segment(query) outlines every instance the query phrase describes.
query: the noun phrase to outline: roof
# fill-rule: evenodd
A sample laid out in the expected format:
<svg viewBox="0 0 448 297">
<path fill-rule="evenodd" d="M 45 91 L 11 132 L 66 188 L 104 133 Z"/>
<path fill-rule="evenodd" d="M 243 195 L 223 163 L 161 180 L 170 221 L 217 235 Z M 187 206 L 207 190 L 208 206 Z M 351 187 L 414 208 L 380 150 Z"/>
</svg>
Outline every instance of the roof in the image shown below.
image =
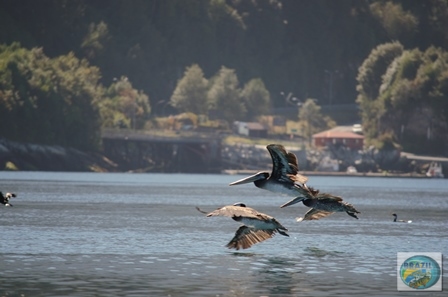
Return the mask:
<svg viewBox="0 0 448 297">
<path fill-rule="evenodd" d="M 364 139 L 364 136 L 358 134 L 351 131 L 351 126 L 349 130 L 348 128 L 344 126 L 340 126 L 332 129 L 317 133 L 312 136 L 314 138 L 335 138 L 356 139 Z"/>
</svg>

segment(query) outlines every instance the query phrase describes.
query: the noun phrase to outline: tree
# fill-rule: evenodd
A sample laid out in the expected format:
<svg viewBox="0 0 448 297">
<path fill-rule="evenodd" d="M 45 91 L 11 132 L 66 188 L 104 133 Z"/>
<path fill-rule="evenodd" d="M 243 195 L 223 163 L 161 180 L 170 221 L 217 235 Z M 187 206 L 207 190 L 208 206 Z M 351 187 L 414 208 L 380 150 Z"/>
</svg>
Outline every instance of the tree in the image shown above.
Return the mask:
<svg viewBox="0 0 448 297">
<path fill-rule="evenodd" d="M 246 112 L 246 110 L 240 96 L 240 89 L 238 88 L 239 82 L 234 70 L 222 66 L 221 68 L 214 78 L 211 79 L 211 85 L 208 94 L 209 103 L 213 112 L 215 112 L 217 117 L 226 120 L 230 125 L 233 121 L 242 119 Z"/>
<path fill-rule="evenodd" d="M 15 42 L 10 46 L 0 46 L 0 108 L 0 118 L 9 124 L 0 125 L 0 134 L 11 139 L 19 141 L 70 146 L 86 150 L 95 149 L 99 143 L 98 111 L 94 103 L 102 96 L 102 88 L 99 83 L 100 73 L 98 68 L 90 66 L 86 60 L 76 58 L 72 52 L 52 59 L 46 56 L 41 48 L 25 49 Z"/>
<path fill-rule="evenodd" d="M 117 127 L 124 128 L 141 129 L 144 125 L 150 113 L 151 109 L 148 96 L 142 91 L 135 90 L 127 77 L 122 76 L 121 78 L 110 85 L 105 94 L 105 97 L 97 104 L 99 105 L 102 122 L 102 127 Z"/>
<path fill-rule="evenodd" d="M 405 41 L 414 38 L 417 31 L 418 25 L 418 19 L 409 11 L 404 11 L 400 3 L 394 3 L 390 1 L 385 2 L 374 2 L 370 5 L 370 9 L 375 18 L 378 20 L 385 30 L 391 40 L 403 40 Z"/>
<path fill-rule="evenodd" d="M 385 135 L 389 135 L 390 139 L 401 146 L 405 151 L 430 154 L 448 154 L 448 54 L 448 53 L 440 48 L 430 47 L 424 53 L 417 49 L 407 50 L 390 64 L 383 78 L 383 83 L 380 89 L 380 95 L 376 101 L 382 106 L 384 110 L 378 126 L 378 134 L 380 139 Z"/>
<path fill-rule="evenodd" d="M 381 84 L 382 84 L 382 77 L 393 60 L 402 54 L 403 50 L 403 46 L 398 42 L 393 42 L 391 43 L 381 44 L 371 51 L 370 55 L 365 59 L 359 70 L 357 78 L 358 83 L 357 90 L 362 98 L 359 100 L 375 100 L 378 96 Z"/>
<path fill-rule="evenodd" d="M 206 114 L 208 110 L 207 96 L 208 80 L 204 76 L 202 69 L 197 64 L 193 64 L 192 66 L 186 68 L 183 78 L 179 80 L 170 100 L 170 104 L 182 112 L 191 112 L 197 114 Z"/>
<path fill-rule="evenodd" d="M 110 38 L 107 24 L 102 21 L 98 24 L 92 23 L 89 25 L 89 29 L 87 34 L 84 38 L 82 42 L 81 46 L 87 58 L 93 60 L 104 52 L 105 45 Z"/>
<path fill-rule="evenodd" d="M 357 86 L 358 96 L 356 100 L 360 107 L 360 111 L 363 124 L 363 131 L 366 137 L 367 142 L 374 138 L 378 137 L 379 129 L 381 118 L 384 113 L 384 106 L 377 99 L 379 95 L 381 86 L 383 82 L 382 78 L 391 63 L 403 53 L 403 46 L 398 42 L 393 42 L 380 45 L 373 49 L 370 54 L 363 63 L 359 69 L 357 78 L 358 84 Z"/>
<path fill-rule="evenodd" d="M 320 132 L 324 130 L 335 126 L 336 124 L 330 117 L 326 116 L 321 113 L 321 107 L 315 103 L 315 99 L 308 98 L 302 105 L 299 111 L 298 117 L 300 130 L 301 129 L 305 137 L 311 143 L 313 133 L 314 134 Z"/>
<path fill-rule="evenodd" d="M 100 70 L 96 67 L 90 66 L 87 60 L 76 58 L 72 51 L 66 55 L 62 55 L 51 60 L 51 64 L 52 68 L 49 72 L 50 77 L 46 78 L 51 81 L 48 85 L 55 84 L 48 91 L 49 97 L 53 97 L 53 101 L 48 105 L 43 113 L 48 114 L 59 115 L 59 120 L 54 119 L 51 124 L 50 131 L 54 129 L 58 122 L 65 123 L 58 128 L 58 139 L 57 143 L 84 149 L 95 149 L 100 138 L 98 109 L 96 103 L 103 95 L 104 90 L 102 86 L 99 82 L 101 75 Z M 37 80 L 35 85 L 36 89 L 42 81 Z M 40 85 L 43 91 L 47 91 L 44 85 Z M 53 109 L 58 106 L 62 109 Z M 45 96 L 39 100 L 44 101 Z M 37 73 L 42 69 L 36 69 Z"/>
<path fill-rule="evenodd" d="M 246 83 L 241 93 L 241 97 L 245 105 L 247 112 L 247 117 L 251 120 L 257 116 L 264 115 L 268 113 L 271 109 L 271 105 L 270 94 L 266 88 L 263 82 L 260 78 L 256 78 L 258 79 L 253 79 Z"/>
</svg>

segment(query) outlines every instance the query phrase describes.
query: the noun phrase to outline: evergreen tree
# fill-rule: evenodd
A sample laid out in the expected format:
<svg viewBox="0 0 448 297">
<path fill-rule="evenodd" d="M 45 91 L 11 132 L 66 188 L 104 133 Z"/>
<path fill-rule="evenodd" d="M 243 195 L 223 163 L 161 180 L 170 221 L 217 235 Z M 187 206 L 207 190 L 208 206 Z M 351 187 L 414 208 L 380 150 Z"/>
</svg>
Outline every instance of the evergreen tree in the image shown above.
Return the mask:
<svg viewBox="0 0 448 297">
<path fill-rule="evenodd" d="M 187 68 L 182 79 L 178 83 L 170 100 L 170 104 L 182 112 L 191 112 L 199 115 L 201 114 L 206 115 L 208 110 L 207 96 L 208 80 L 204 76 L 202 69 L 196 64 L 194 64 Z"/>
<path fill-rule="evenodd" d="M 241 93 L 241 96 L 244 102 L 247 112 L 247 116 L 249 120 L 253 120 L 257 116 L 264 115 L 268 114 L 271 110 L 271 105 L 270 94 L 266 87 L 261 79 L 257 78 L 258 79 L 253 79 L 246 83 Z"/>
<path fill-rule="evenodd" d="M 208 92 L 208 97 L 211 108 L 218 118 L 226 120 L 230 125 L 234 121 L 243 119 L 246 112 L 246 110 L 240 96 L 239 82 L 234 70 L 223 66 L 211 81 L 211 86 Z"/>
</svg>

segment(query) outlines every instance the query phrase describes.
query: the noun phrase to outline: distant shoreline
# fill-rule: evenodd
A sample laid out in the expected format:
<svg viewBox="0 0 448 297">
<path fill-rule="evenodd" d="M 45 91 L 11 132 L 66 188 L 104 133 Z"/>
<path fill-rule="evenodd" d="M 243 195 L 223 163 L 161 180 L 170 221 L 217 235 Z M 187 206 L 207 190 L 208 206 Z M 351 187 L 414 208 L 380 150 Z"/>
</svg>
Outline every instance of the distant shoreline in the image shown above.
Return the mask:
<svg viewBox="0 0 448 297">
<path fill-rule="evenodd" d="M 349 176 L 360 177 L 384 177 L 407 178 L 432 178 L 434 177 L 429 177 L 423 174 L 411 173 L 391 173 L 387 172 L 381 173 L 365 172 L 367 173 L 361 172 L 356 173 L 336 172 L 331 172 L 309 171 L 302 171 L 298 173 L 308 176 L 326 176 L 345 177 Z M 254 174 L 260 171 L 254 170 L 236 170 L 228 169 L 226 170 L 222 170 L 222 174 L 233 175 L 247 175 Z"/>
</svg>

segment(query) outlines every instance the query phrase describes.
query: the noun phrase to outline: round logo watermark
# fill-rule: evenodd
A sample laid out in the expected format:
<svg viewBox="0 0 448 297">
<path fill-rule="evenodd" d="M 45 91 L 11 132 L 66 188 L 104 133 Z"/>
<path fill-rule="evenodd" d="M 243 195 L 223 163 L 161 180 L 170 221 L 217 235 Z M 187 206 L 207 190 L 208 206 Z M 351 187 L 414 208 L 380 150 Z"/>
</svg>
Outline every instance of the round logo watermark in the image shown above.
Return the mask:
<svg viewBox="0 0 448 297">
<path fill-rule="evenodd" d="M 441 282 L 439 282 L 441 275 L 441 254 L 437 253 L 425 253 L 409 255 L 410 253 L 398 253 L 406 255 L 398 255 L 398 274 L 397 278 L 400 278 L 402 286 L 398 282 L 398 289 L 401 290 L 405 289 L 410 290 L 441 290 Z M 433 254 L 436 254 L 435 258 Z M 435 286 L 437 284 L 440 286 Z"/>
</svg>

